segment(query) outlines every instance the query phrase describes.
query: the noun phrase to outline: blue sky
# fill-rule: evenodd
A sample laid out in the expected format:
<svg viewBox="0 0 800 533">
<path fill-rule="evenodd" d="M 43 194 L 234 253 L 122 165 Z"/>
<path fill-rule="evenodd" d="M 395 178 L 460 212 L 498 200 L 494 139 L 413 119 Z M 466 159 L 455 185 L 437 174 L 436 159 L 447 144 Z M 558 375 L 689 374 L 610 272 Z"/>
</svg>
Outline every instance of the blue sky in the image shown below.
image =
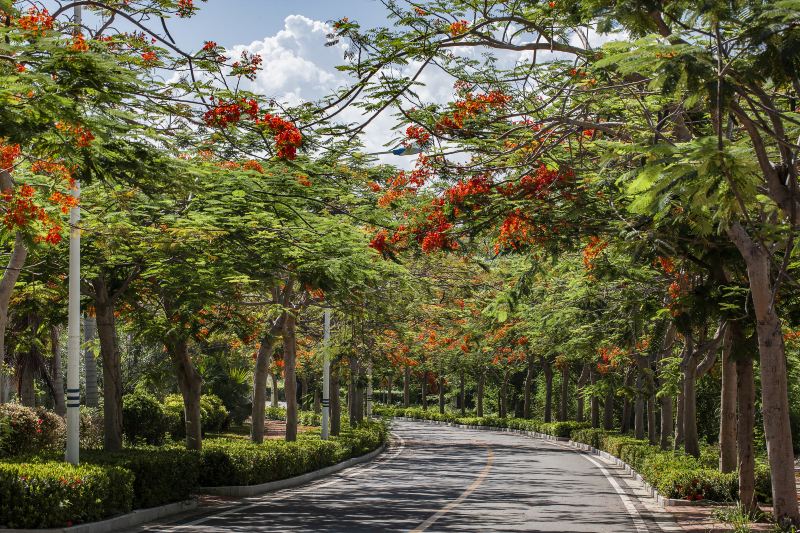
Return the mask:
<svg viewBox="0 0 800 533">
<path fill-rule="evenodd" d="M 200 12 L 189 20 L 171 20 L 170 28 L 176 40 L 186 47 L 198 47 L 206 40 L 213 40 L 224 46 L 229 47 L 239 44 L 246 44 L 273 35 L 283 28 L 286 17 L 293 15 L 302 15 L 310 19 L 320 21 L 336 20 L 345 17 L 358 21 L 365 27 L 381 26 L 387 24 L 386 9 L 378 0 L 212 0 L 204 2 L 196 0 L 196 4 L 200 7 Z"/>
</svg>

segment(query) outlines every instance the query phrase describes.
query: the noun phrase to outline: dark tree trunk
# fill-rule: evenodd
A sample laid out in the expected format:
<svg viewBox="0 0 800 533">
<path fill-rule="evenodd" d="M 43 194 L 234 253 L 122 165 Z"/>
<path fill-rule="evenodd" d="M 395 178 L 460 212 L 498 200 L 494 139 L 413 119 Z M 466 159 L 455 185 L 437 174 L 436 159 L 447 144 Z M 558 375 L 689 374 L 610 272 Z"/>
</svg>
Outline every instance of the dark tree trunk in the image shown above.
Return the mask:
<svg viewBox="0 0 800 533">
<path fill-rule="evenodd" d="M 737 389 L 737 425 L 736 429 L 737 449 L 737 460 L 739 484 L 739 499 L 742 506 L 747 510 L 755 510 L 757 506 L 755 492 L 755 477 L 754 473 L 755 463 L 754 445 L 755 407 L 755 390 L 752 358 L 743 357 L 736 361 Z"/>
<path fill-rule="evenodd" d="M 202 379 L 192 363 L 189 355 L 188 344 L 185 339 L 174 339 L 168 342 L 168 349 L 173 362 L 178 382 L 179 389 L 183 397 L 186 429 L 186 448 L 192 450 L 200 450 L 202 445 L 201 410 L 200 403 Z"/>
<path fill-rule="evenodd" d="M 438 383 L 439 391 L 438 398 L 439 406 L 439 410 L 440 414 L 444 414 L 445 410 L 445 393 L 444 391 L 445 381 L 444 377 L 440 375 Z"/>
<path fill-rule="evenodd" d="M 627 433 L 630 431 L 632 414 L 631 402 L 627 394 L 623 399 L 623 404 L 621 424 L 621 433 Z M 624 380 L 624 384 L 626 388 L 631 386 L 632 373 L 628 372 L 625 376 Z"/>
<path fill-rule="evenodd" d="M 553 376 L 551 363 L 547 360 L 543 358 L 542 363 L 543 371 L 545 378 L 545 397 L 544 420 L 547 424 L 552 421 L 552 410 Z"/>
<path fill-rule="evenodd" d="M 678 450 L 684 445 L 684 415 L 685 411 L 684 404 L 684 380 L 682 377 L 679 383 L 679 390 L 676 405 L 675 435 L 673 445 L 674 450 Z"/>
<path fill-rule="evenodd" d="M 60 345 L 59 334 L 59 330 L 57 326 L 50 327 L 50 335 L 52 355 L 53 355 L 51 372 L 53 384 L 54 404 L 56 414 L 62 417 L 66 417 L 66 409 L 63 377 Z"/>
<path fill-rule="evenodd" d="M 559 421 L 563 422 L 568 420 L 569 394 L 569 367 L 566 363 L 561 370 L 561 385 L 560 398 Z"/>
<path fill-rule="evenodd" d="M 699 458 L 699 443 L 697 430 L 696 409 L 696 369 L 697 365 L 696 356 L 696 352 L 692 343 L 691 335 L 686 335 L 687 349 L 687 356 L 685 360 L 683 390 L 684 412 L 683 416 L 684 434 L 684 448 L 686 453 Z"/>
<path fill-rule="evenodd" d="M 262 337 L 257 355 L 253 378 L 253 383 L 251 419 L 251 440 L 255 443 L 262 443 L 264 439 L 266 399 L 266 383 L 278 333 L 282 330 L 283 315 L 267 326 L 267 330 Z M 272 393 L 276 404 L 277 381 L 273 375 Z"/>
<path fill-rule="evenodd" d="M 636 439 L 644 439 L 644 402 L 643 379 L 640 374 L 637 378 L 637 383 L 634 410 L 634 434 Z"/>
<path fill-rule="evenodd" d="M 102 274 L 92 280 L 97 332 L 100 344 L 100 353 L 102 362 L 103 388 L 104 451 L 119 451 L 122 447 L 122 396 L 123 392 L 119 346 L 117 341 L 114 311 L 114 301 L 110 296 L 107 283 Z"/>
<path fill-rule="evenodd" d="M 737 467 L 737 422 L 736 418 L 737 404 L 737 363 L 732 357 L 734 342 L 738 340 L 739 336 L 735 330 L 740 326 L 731 321 L 723 343 L 722 364 L 721 397 L 719 438 L 720 454 L 719 468 L 721 472 L 727 473 L 735 471 Z"/>
<path fill-rule="evenodd" d="M 331 361 L 330 380 L 330 434 L 337 437 L 340 433 L 341 423 L 341 410 L 340 389 L 339 366 L 338 362 Z"/>
<path fill-rule="evenodd" d="M 584 422 L 584 417 L 585 399 L 583 393 L 583 388 L 589 379 L 590 369 L 588 364 L 583 366 L 582 371 L 578 379 L 577 388 L 577 401 L 576 420 L 580 422 Z"/>
<path fill-rule="evenodd" d="M 319 389 L 314 388 L 313 393 L 313 411 L 316 415 L 321 413 L 321 397 Z"/>
<path fill-rule="evenodd" d="M 423 371 L 421 379 L 421 405 L 423 410 L 427 410 L 427 385 L 428 375 L 427 371 Z"/>
<path fill-rule="evenodd" d="M 483 402 L 484 398 L 485 374 L 482 373 L 478 375 L 476 390 L 476 413 L 477 417 L 483 417 L 484 415 Z"/>
<path fill-rule="evenodd" d="M 307 404 L 308 400 L 308 377 L 304 376 L 300 378 L 301 387 L 300 390 L 300 410 L 307 410 L 308 406 Z"/>
<path fill-rule="evenodd" d="M 594 428 L 600 428 L 600 418 L 599 399 L 596 395 L 592 395 L 590 402 L 590 412 L 591 426 Z M 597 374 L 595 370 L 591 368 L 590 373 L 590 383 L 595 386 L 597 379 Z"/>
<path fill-rule="evenodd" d="M 285 441 L 295 441 L 297 436 L 298 407 L 297 400 L 296 359 L 296 317 L 292 311 L 286 313 L 283 326 L 284 368 L 284 385 L 286 406 L 286 424 Z"/>
<path fill-rule="evenodd" d="M 279 377 L 277 373 L 271 373 L 271 407 L 275 408 L 279 407 L 279 394 L 278 387 Z"/>
<path fill-rule="evenodd" d="M 404 408 L 410 408 L 410 385 L 411 369 L 408 365 L 404 367 L 403 382 L 403 404 Z"/>
<path fill-rule="evenodd" d="M 668 450 L 671 445 L 670 438 L 673 432 L 673 398 L 670 396 L 662 396 L 660 403 L 661 407 L 660 428 L 660 448 L 663 450 Z"/>
<path fill-rule="evenodd" d="M 604 401 L 603 425 L 603 429 L 608 430 L 613 429 L 614 421 L 614 392 L 610 387 L 606 394 Z"/>
<path fill-rule="evenodd" d="M 527 360 L 527 368 L 524 386 L 523 418 L 528 419 L 531 417 L 531 390 L 533 385 L 534 377 L 533 358 L 529 356 Z"/>
<path fill-rule="evenodd" d="M 465 371 L 462 369 L 460 373 L 459 394 L 459 402 L 460 412 L 462 417 L 466 416 L 466 410 L 465 381 Z"/>
<path fill-rule="evenodd" d="M 85 394 L 85 404 L 87 407 L 94 408 L 98 407 L 99 402 L 97 372 L 97 367 L 94 349 L 94 343 L 96 336 L 96 319 L 93 313 L 89 313 L 84 316 L 84 341 L 85 345 L 84 350 Z"/>
<path fill-rule="evenodd" d="M 390 374 L 387 378 L 387 405 L 391 406 L 393 403 L 393 397 L 392 390 L 393 386 L 394 376 Z"/>
</svg>

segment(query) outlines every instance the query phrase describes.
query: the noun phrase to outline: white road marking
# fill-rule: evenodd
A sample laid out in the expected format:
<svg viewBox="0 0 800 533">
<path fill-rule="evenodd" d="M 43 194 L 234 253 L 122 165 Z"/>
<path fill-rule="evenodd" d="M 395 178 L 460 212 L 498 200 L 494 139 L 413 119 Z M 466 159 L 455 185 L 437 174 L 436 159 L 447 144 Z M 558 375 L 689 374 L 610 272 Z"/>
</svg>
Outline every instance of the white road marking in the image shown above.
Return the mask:
<svg viewBox="0 0 800 533">
<path fill-rule="evenodd" d="M 617 481 L 606 469 L 603 465 L 591 457 L 585 454 L 579 454 L 599 468 L 611 485 L 619 495 L 628 513 L 631 517 L 638 533 L 648 533 L 648 529 L 628 494 L 624 491 Z"/>
</svg>

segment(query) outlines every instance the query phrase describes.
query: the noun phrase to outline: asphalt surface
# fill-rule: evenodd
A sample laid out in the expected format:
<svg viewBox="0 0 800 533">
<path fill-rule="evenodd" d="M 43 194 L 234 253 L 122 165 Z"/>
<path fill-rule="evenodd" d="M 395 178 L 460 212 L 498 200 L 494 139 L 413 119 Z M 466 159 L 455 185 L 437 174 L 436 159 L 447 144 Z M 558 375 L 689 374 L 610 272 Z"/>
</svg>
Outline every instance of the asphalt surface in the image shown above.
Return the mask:
<svg viewBox="0 0 800 533">
<path fill-rule="evenodd" d="M 233 502 L 222 508 L 199 510 L 172 523 L 151 524 L 133 530 L 139 532 L 267 532 L 300 531 L 304 532 L 451 531 L 495 531 L 633 533 L 659 532 L 656 513 L 651 513 L 619 474 L 618 468 L 559 444 L 509 433 L 461 429 L 415 422 L 395 421 L 392 429 L 396 437 L 393 446 L 375 460 L 304 486 Z"/>
</svg>

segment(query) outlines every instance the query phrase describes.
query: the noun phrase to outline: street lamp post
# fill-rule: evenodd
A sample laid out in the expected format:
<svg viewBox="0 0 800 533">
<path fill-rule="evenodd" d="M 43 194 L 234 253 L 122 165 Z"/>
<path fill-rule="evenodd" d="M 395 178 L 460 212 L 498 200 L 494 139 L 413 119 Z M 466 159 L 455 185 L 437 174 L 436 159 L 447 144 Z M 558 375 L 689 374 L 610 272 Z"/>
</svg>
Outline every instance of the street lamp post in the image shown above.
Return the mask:
<svg viewBox="0 0 800 533">
<path fill-rule="evenodd" d="M 322 414 L 322 426 L 321 435 L 323 440 L 327 440 L 329 436 L 330 400 L 330 357 L 329 353 L 330 337 L 330 309 L 326 308 L 324 311 L 324 324 L 323 347 L 324 351 L 323 374 Z"/>
<path fill-rule="evenodd" d="M 68 347 L 67 386 L 67 434 L 65 460 L 72 464 L 78 464 L 79 460 L 80 393 L 79 376 L 80 352 L 81 331 L 80 322 L 80 209 L 77 205 L 70 209 L 69 265 L 68 288 Z M 74 25 L 76 34 L 81 31 L 82 19 L 81 6 L 75 6 L 74 11 Z M 72 194 L 76 199 L 80 199 L 80 182 L 76 179 Z"/>
</svg>

